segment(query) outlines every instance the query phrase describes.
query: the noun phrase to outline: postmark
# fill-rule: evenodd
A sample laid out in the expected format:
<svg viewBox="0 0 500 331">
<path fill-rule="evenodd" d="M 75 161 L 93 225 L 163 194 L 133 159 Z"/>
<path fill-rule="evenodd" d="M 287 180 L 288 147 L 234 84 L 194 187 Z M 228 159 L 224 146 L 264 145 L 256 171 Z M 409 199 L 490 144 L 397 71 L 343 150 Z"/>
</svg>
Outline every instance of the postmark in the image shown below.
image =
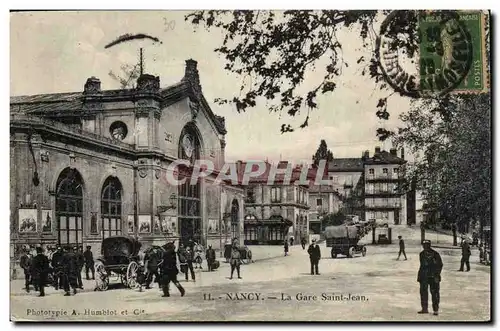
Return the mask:
<svg viewBox="0 0 500 331">
<path fill-rule="evenodd" d="M 394 11 L 382 22 L 380 35 L 377 46 L 377 55 L 384 78 L 393 89 L 402 95 L 416 98 L 427 97 L 438 97 L 453 92 L 475 89 L 474 82 L 475 76 L 471 76 L 471 69 L 474 58 L 478 59 L 477 65 L 481 73 L 477 87 L 483 88 L 484 67 L 486 63 L 481 58 L 482 48 L 481 41 L 484 37 L 484 27 L 481 22 L 482 15 L 478 11 L 474 14 L 469 12 L 445 11 L 421 11 L 408 19 L 417 19 L 419 35 L 415 39 L 419 44 L 418 62 L 409 58 L 401 48 L 403 38 L 409 38 L 399 31 L 406 31 L 401 25 L 404 21 L 400 15 L 409 15 L 407 11 Z"/>
</svg>

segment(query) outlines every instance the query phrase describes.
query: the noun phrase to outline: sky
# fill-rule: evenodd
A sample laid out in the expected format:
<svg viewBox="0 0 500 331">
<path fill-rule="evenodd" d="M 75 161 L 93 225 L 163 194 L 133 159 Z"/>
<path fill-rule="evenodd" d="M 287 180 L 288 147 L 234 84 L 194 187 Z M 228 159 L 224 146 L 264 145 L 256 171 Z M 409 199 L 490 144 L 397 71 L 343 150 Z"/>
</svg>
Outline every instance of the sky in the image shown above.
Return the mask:
<svg viewBox="0 0 500 331">
<path fill-rule="evenodd" d="M 222 43 L 223 34 L 218 30 L 196 29 L 183 19 L 188 12 L 178 11 L 100 11 L 96 12 L 35 12 L 11 13 L 10 50 L 11 54 L 10 95 L 28 95 L 49 93 L 82 91 L 87 78 L 94 76 L 101 80 L 103 89 L 115 89 L 120 87 L 118 82 L 110 78 L 109 71 L 119 74 L 121 65 L 135 65 L 138 61 L 138 48 L 145 48 L 145 72 L 159 76 L 161 88 L 176 83 L 183 77 L 186 59 L 197 60 L 203 92 L 213 111 L 226 119 L 226 160 L 230 161 L 254 159 L 273 161 L 286 160 L 294 162 L 309 161 L 319 145 L 321 139 L 325 139 L 335 157 L 360 157 L 364 150 L 369 150 L 372 155 L 376 145 L 389 150 L 389 143 L 381 144 L 376 137 L 376 129 L 382 125 L 390 130 L 399 124 L 398 115 L 409 108 L 409 100 L 395 95 L 388 100 L 388 107 L 392 119 L 382 124 L 375 115 L 377 100 L 389 94 L 375 89 L 375 83 L 369 78 L 360 74 L 361 68 L 355 66 L 356 60 L 362 55 L 369 59 L 371 49 L 362 48 L 357 31 L 339 31 L 338 38 L 343 45 L 343 55 L 351 64 L 336 81 L 337 87 L 333 93 L 318 98 L 319 108 L 311 113 L 308 127 L 290 133 L 280 134 L 281 123 L 297 124 L 303 123 L 306 113 L 300 113 L 293 118 L 287 117 L 280 118 L 278 114 L 269 112 L 267 105 L 263 102 L 244 113 L 237 113 L 234 106 L 227 105 L 219 106 L 213 100 L 217 98 L 231 98 L 238 95 L 242 78 L 223 69 L 226 62 L 213 50 Z M 124 33 L 145 33 L 159 38 L 163 43 L 154 45 L 151 41 L 130 42 L 106 49 L 103 47 Z M 305 89 L 324 74 L 321 70 L 310 70 L 303 85 Z"/>
</svg>

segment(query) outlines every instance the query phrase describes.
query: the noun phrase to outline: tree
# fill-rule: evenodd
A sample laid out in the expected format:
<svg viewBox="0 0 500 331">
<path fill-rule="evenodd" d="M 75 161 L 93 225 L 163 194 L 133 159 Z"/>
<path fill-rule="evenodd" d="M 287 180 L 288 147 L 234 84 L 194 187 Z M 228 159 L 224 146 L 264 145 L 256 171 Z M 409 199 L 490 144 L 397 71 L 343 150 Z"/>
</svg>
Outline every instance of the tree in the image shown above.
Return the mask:
<svg viewBox="0 0 500 331">
<path fill-rule="evenodd" d="M 407 169 L 408 177 L 413 179 L 418 183 L 422 183 L 425 179 L 427 186 L 420 187 L 430 209 L 436 211 L 450 223 L 457 222 L 459 231 L 466 231 L 471 219 L 478 219 L 481 225 L 491 219 L 491 106 L 488 94 L 484 95 L 468 95 L 450 96 L 442 99 L 421 101 L 408 112 L 401 117 L 405 125 L 395 137 L 398 145 L 404 145 L 417 155 L 416 162 Z"/>
<path fill-rule="evenodd" d="M 309 10 L 265 11 L 194 11 L 187 15 L 185 19 L 195 25 L 210 29 L 215 28 L 221 30 L 224 35 L 223 43 L 215 50 L 226 59 L 225 69 L 242 77 L 240 95 L 229 100 L 217 99 L 220 104 L 233 103 L 239 113 L 256 106 L 257 102 L 264 100 L 272 112 L 285 113 L 293 117 L 302 110 L 307 114 L 299 128 L 307 127 L 310 111 L 318 108 L 317 95 L 334 92 L 344 68 L 353 65 L 364 66 L 359 69 L 360 75 L 370 75 L 378 84 L 379 88 L 389 91 L 382 78 L 374 47 L 376 36 L 374 23 L 384 19 L 390 11 L 331 10 L 313 11 Z M 419 46 L 417 39 L 418 11 L 398 11 L 385 33 L 392 41 L 390 47 L 402 49 L 411 59 Z M 337 32 L 343 29 L 348 29 L 358 34 L 365 48 L 371 50 L 371 56 L 349 59 L 343 57 L 343 44 L 337 37 Z M 311 89 L 302 88 L 306 74 L 321 67 L 318 76 L 323 78 Z M 384 119 L 389 118 L 384 99 L 379 100 L 376 115 Z M 290 124 L 284 123 L 281 127 L 281 133 L 295 131 Z M 387 132 L 380 128 L 378 136 L 387 137 Z M 250 86 L 244 85 L 250 78 Z"/>
<path fill-rule="evenodd" d="M 325 140 L 322 139 L 318 148 L 316 152 L 312 157 L 313 163 L 314 165 L 318 166 L 320 160 L 325 160 L 328 162 L 333 161 L 333 154 L 328 148 Z"/>
</svg>

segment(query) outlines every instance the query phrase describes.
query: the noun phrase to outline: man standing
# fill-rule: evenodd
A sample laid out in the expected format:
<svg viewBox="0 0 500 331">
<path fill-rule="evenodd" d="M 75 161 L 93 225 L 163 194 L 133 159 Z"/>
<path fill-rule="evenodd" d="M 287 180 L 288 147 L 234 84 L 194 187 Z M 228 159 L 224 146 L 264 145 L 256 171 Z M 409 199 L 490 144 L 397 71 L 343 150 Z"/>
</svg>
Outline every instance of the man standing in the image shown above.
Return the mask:
<svg viewBox="0 0 500 331">
<path fill-rule="evenodd" d="M 403 254 L 405 258 L 406 261 L 407 259 L 407 257 L 405 251 L 405 244 L 403 238 L 402 240 L 402 236 L 398 236 L 399 242 L 399 251 L 397 259 L 398 261 L 400 257 L 402 253 Z"/>
<path fill-rule="evenodd" d="M 146 281 L 145 283 L 145 287 L 146 289 L 150 289 L 150 285 L 153 280 L 153 276 L 155 277 L 155 281 L 159 283 L 158 264 L 159 263 L 158 258 L 155 253 L 151 249 L 145 256 L 144 261 L 145 259 L 145 269 L 147 273 Z"/>
<path fill-rule="evenodd" d="M 292 235 L 290 238 L 290 246 L 293 246 L 294 241 L 294 237 Z"/>
<path fill-rule="evenodd" d="M 83 247 L 81 247 L 77 248 L 75 245 L 74 250 L 77 261 L 77 282 L 78 288 L 83 289 L 83 284 L 81 275 L 83 270 L 83 266 L 85 265 L 85 260 L 83 254 Z"/>
<path fill-rule="evenodd" d="M 78 287 L 77 275 L 78 271 L 78 263 L 76 255 L 72 250 L 71 245 L 65 249 L 62 263 L 63 267 L 64 286 L 65 296 L 70 296 L 70 286 L 73 290 L 73 294 L 77 295 L 76 294 L 77 292 L 76 288 Z"/>
<path fill-rule="evenodd" d="M 186 267 L 185 278 L 187 282 L 188 280 L 188 274 L 189 272 L 194 283 L 196 281 L 195 279 L 195 275 L 193 265 L 194 255 L 194 251 L 190 248 L 192 247 L 188 246 L 185 251 L 186 263 Z"/>
<path fill-rule="evenodd" d="M 83 255 L 84 257 L 85 265 L 86 279 L 89 280 L 89 270 L 91 271 L 92 275 L 92 280 L 95 280 L 95 274 L 94 263 L 93 254 L 91 250 L 91 246 L 87 246 L 86 249 L 86 250 Z"/>
<path fill-rule="evenodd" d="M 39 296 L 41 297 L 45 296 L 44 288 L 46 284 L 49 267 L 49 261 L 47 257 L 43 254 L 43 250 L 40 246 L 36 248 L 37 255 L 33 259 L 32 263 L 33 277 L 33 281 L 36 287 L 40 292 Z"/>
<path fill-rule="evenodd" d="M 423 244 L 423 250 L 420 254 L 420 266 L 417 280 L 420 284 L 420 293 L 422 310 L 417 313 L 422 314 L 428 313 L 428 288 L 430 288 L 432 298 L 433 314 L 438 315 L 440 296 L 440 291 L 441 271 L 443 267 L 442 260 L 439 253 L 432 249 L 430 240 L 424 240 Z"/>
<path fill-rule="evenodd" d="M 313 274 L 319 275 L 318 264 L 319 266 L 319 261 L 321 258 L 321 254 L 320 249 L 318 245 L 316 245 L 316 239 L 313 239 L 311 244 L 308 249 L 308 253 L 310 258 L 311 270 L 311 275 L 315 275 Z"/>
<path fill-rule="evenodd" d="M 305 247 L 305 246 L 307 242 L 306 241 L 305 237 L 302 237 L 301 242 L 301 244 L 304 251 Z"/>
<path fill-rule="evenodd" d="M 25 289 L 28 294 L 30 290 L 30 284 L 32 281 L 32 258 L 28 250 L 24 249 L 20 258 L 20 266 L 23 270 L 24 271 L 25 283 Z M 33 284 L 35 287 L 36 289 L 36 284 Z"/>
<path fill-rule="evenodd" d="M 57 290 L 61 287 L 63 287 L 64 280 L 63 269 L 63 258 L 64 254 L 60 245 L 58 245 L 55 252 L 53 253 L 51 262 L 54 273 L 54 277 L 53 278 L 55 290 Z"/>
<path fill-rule="evenodd" d="M 467 240 L 468 239 L 463 239 L 463 241 L 461 245 L 462 251 L 462 256 L 461 260 L 460 269 L 457 271 L 464 271 L 464 264 L 466 265 L 467 269 L 466 271 L 469 272 L 470 270 L 470 263 L 469 261 L 471 253 L 470 246 Z"/>
<path fill-rule="evenodd" d="M 284 256 L 287 256 L 288 255 L 289 247 L 288 242 L 286 239 L 284 242 Z"/>
<path fill-rule="evenodd" d="M 231 250 L 231 258 L 230 262 L 231 266 L 231 274 L 230 279 L 233 279 L 233 274 L 236 269 L 238 275 L 238 279 L 243 279 L 240 275 L 241 256 L 240 253 L 239 249 L 236 243 L 234 243 Z"/>
<path fill-rule="evenodd" d="M 177 267 L 175 248 L 174 244 L 171 242 L 165 245 L 165 251 L 163 255 L 163 260 L 161 266 L 162 273 L 162 277 L 161 281 L 163 293 L 163 297 L 169 297 L 169 285 L 171 281 L 175 286 L 180 290 L 181 296 L 185 296 L 185 291 L 177 279 L 177 275 L 179 271 Z"/>
<path fill-rule="evenodd" d="M 207 250 L 206 252 L 206 256 L 208 268 L 208 271 L 213 271 L 213 265 L 216 259 L 216 255 L 211 245 L 209 245 Z"/>
</svg>

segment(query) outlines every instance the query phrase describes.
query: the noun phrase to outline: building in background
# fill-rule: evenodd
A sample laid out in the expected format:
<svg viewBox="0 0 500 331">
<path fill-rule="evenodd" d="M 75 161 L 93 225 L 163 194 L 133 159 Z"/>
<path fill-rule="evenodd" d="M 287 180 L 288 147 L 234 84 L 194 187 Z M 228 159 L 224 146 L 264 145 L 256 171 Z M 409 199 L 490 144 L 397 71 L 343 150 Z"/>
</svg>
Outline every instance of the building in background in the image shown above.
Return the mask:
<svg viewBox="0 0 500 331">
<path fill-rule="evenodd" d="M 166 239 L 181 241 L 191 239 L 218 247 L 222 231 L 228 230 L 232 237 L 241 238 L 243 233 L 244 197 L 242 188 L 227 186 L 224 192 L 226 204 L 221 203 L 223 187 L 213 184 L 214 178 L 209 176 L 191 186 L 189 173 L 186 183 L 180 186 L 173 185 L 165 180 L 167 167 L 175 160 L 184 159 L 191 163 L 200 158 L 210 160 L 219 169 L 225 160 L 225 119 L 215 115 L 202 93 L 196 61 L 187 60 L 184 76 L 179 83 L 160 89 L 160 78 L 143 73 L 138 79 L 135 89 L 103 90 L 99 79 L 92 77 L 87 80 L 81 92 L 10 97 L 10 202 L 13 252 L 24 244 L 66 244 L 82 246 L 90 244 L 97 253 L 103 238 L 116 235 L 136 236 L 145 246 L 164 243 Z M 224 226 L 228 218 L 230 226 Z"/>
</svg>

